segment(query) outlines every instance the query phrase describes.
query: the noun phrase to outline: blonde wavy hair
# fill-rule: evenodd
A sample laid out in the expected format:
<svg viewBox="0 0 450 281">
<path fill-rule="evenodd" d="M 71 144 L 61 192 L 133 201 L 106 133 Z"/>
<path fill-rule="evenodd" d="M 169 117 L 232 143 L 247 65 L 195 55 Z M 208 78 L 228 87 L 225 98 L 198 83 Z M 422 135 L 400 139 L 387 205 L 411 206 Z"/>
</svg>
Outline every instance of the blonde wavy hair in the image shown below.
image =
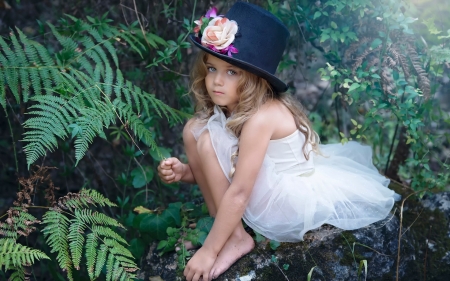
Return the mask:
<svg viewBox="0 0 450 281">
<path fill-rule="evenodd" d="M 309 159 L 309 155 L 310 151 L 307 151 L 307 143 L 311 144 L 312 151 L 319 152 L 318 145 L 318 135 L 312 128 L 309 119 L 303 111 L 301 104 L 286 93 L 274 93 L 270 84 L 263 78 L 244 70 L 243 71 L 239 81 L 237 91 L 239 95 L 239 103 L 235 108 L 231 116 L 226 107 L 221 107 L 224 113 L 230 117 L 227 124 L 227 128 L 239 139 L 244 123 L 253 116 L 264 103 L 273 100 L 278 100 L 288 108 L 293 116 L 298 130 L 304 134 L 306 141 L 302 148 L 306 159 Z M 191 91 L 196 102 L 195 109 L 195 115 L 201 121 L 207 121 L 214 113 L 214 104 L 206 89 L 205 78 L 207 74 L 207 68 L 206 64 L 208 53 L 201 51 L 198 55 L 191 73 Z"/>
</svg>

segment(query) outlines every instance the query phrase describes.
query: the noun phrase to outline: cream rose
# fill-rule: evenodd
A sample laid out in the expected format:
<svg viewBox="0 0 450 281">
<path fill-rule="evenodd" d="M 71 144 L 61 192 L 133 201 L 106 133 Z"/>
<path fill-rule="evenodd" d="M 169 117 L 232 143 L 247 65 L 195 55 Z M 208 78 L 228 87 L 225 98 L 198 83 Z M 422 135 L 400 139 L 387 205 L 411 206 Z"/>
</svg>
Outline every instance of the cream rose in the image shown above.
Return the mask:
<svg viewBox="0 0 450 281">
<path fill-rule="evenodd" d="M 210 21 L 208 25 L 204 30 L 202 37 L 201 42 L 203 46 L 212 45 L 217 49 L 220 50 L 227 48 L 234 40 L 238 29 L 238 25 L 235 21 L 220 17 L 217 17 Z"/>
</svg>

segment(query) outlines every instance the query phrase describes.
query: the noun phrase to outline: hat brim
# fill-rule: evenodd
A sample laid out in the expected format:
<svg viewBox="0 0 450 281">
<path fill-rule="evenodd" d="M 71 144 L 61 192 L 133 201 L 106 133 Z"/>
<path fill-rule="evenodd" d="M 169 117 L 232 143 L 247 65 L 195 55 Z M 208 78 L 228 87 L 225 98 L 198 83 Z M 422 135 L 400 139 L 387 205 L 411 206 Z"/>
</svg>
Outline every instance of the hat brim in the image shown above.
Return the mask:
<svg viewBox="0 0 450 281">
<path fill-rule="evenodd" d="M 215 52 L 209 48 L 205 47 L 198 42 L 199 38 L 194 35 L 196 34 L 190 34 L 189 37 L 192 43 L 199 48 L 207 53 L 219 58 L 225 61 L 242 69 L 252 73 L 267 80 L 271 85 L 275 93 L 281 93 L 287 91 L 288 87 L 285 83 L 270 73 L 264 70 L 246 62 L 240 60 L 233 57 L 229 57 L 228 55 Z"/>
</svg>

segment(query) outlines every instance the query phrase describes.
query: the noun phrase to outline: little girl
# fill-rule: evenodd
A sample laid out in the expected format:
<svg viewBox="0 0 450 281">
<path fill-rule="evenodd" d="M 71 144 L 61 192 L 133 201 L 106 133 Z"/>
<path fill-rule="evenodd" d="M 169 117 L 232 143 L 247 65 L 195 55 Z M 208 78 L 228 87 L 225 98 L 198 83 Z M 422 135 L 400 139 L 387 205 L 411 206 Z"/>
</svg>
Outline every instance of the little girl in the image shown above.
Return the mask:
<svg viewBox="0 0 450 281">
<path fill-rule="evenodd" d="M 274 75 L 285 48 L 289 34 L 287 28 L 273 15 L 260 7 L 244 2 L 236 2 L 225 16 L 218 16 L 213 8 L 197 22 L 196 35 L 191 35 L 191 40 L 201 51 L 192 71 L 192 89 L 196 102 L 196 115 L 184 126 L 183 139 L 189 164 L 182 163 L 176 158 L 170 158 L 162 161 L 158 168 L 160 178 L 167 183 L 182 181 L 199 185 L 211 216 L 215 217 L 215 222 L 203 245 L 187 263 L 184 273 L 188 281 L 212 280 L 229 268 L 235 261 L 252 250 L 254 246 L 253 238 L 244 230 L 241 219 L 254 230 L 268 238 L 283 242 L 302 241 L 304 233 L 325 223 L 347 230 L 359 228 L 385 218 L 394 204 L 395 193 L 386 187 L 390 181 L 379 174 L 372 163 L 371 149 L 352 141 L 346 144 L 318 145 L 316 133 L 312 129 L 308 119 L 291 97 L 284 93 L 288 87 Z"/>
</svg>

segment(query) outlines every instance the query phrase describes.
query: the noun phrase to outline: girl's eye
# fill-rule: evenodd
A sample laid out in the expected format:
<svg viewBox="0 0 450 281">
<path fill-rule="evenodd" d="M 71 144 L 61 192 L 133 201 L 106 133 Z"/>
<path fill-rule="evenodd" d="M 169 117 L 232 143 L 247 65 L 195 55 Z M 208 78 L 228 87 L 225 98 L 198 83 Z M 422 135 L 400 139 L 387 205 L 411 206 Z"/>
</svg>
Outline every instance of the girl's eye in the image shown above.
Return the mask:
<svg viewBox="0 0 450 281">
<path fill-rule="evenodd" d="M 216 69 L 213 67 L 207 67 L 208 72 L 214 72 Z"/>
<path fill-rule="evenodd" d="M 228 70 L 228 74 L 231 75 L 235 75 L 238 73 L 233 70 Z"/>
</svg>

